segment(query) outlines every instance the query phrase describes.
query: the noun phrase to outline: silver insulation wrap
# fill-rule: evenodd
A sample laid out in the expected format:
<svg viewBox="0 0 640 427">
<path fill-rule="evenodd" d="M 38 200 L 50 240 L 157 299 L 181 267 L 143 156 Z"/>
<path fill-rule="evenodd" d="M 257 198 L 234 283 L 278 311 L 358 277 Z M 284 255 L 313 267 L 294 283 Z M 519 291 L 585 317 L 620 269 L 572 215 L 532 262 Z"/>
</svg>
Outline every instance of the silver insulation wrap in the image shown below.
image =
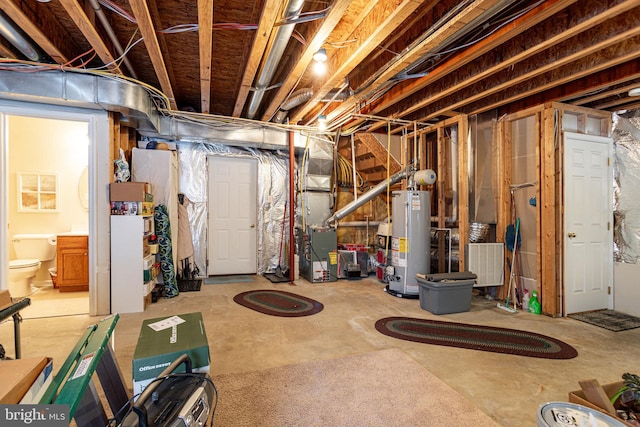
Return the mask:
<svg viewBox="0 0 640 427">
<path fill-rule="evenodd" d="M 640 255 L 640 199 L 637 192 L 640 187 L 640 117 L 625 118 L 614 114 L 614 198 L 614 260 L 619 262 L 632 263 L 637 263 Z"/>
<path fill-rule="evenodd" d="M 188 212 L 194 247 L 194 261 L 203 276 L 206 270 L 207 250 L 207 229 L 208 183 L 207 156 L 252 157 L 258 160 L 257 200 L 258 206 L 257 241 L 258 274 L 275 271 L 278 266 L 285 270 L 288 261 L 289 223 L 287 207 L 289 183 L 288 172 L 288 153 L 284 154 L 274 151 L 261 151 L 253 148 L 233 147 L 221 144 L 203 143 L 177 143 L 180 174 L 180 190 L 189 200 Z"/>
</svg>

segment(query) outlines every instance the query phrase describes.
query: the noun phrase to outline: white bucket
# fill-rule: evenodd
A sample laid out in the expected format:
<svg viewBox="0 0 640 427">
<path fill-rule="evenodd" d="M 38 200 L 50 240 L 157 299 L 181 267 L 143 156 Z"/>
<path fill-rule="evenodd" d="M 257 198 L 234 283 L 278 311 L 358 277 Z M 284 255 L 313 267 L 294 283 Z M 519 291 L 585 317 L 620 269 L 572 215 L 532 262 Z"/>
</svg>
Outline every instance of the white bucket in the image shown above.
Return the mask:
<svg viewBox="0 0 640 427">
<path fill-rule="evenodd" d="M 578 404 L 563 402 L 548 402 L 540 405 L 537 415 L 537 427 L 544 427 L 627 427 L 622 422 L 608 415 L 603 413 Z"/>
</svg>

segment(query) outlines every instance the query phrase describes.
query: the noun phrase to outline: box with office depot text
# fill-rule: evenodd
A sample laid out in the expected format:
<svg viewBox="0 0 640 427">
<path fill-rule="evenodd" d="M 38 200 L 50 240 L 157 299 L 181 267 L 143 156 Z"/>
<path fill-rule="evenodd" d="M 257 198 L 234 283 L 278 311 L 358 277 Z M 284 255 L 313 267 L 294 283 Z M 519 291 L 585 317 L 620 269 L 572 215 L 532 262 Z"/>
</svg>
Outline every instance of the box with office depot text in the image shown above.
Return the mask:
<svg viewBox="0 0 640 427">
<path fill-rule="evenodd" d="M 208 343 L 201 312 L 200 312 L 144 320 L 142 325 L 140 334 L 135 351 L 132 364 L 133 393 L 136 398 L 152 380 L 157 377 L 167 367 L 180 356 L 185 353 L 190 357 L 192 364 L 192 371 L 197 372 L 209 372 L 210 366 L 210 356 Z M 177 372 L 185 372 L 185 365 L 181 364 Z"/>
</svg>

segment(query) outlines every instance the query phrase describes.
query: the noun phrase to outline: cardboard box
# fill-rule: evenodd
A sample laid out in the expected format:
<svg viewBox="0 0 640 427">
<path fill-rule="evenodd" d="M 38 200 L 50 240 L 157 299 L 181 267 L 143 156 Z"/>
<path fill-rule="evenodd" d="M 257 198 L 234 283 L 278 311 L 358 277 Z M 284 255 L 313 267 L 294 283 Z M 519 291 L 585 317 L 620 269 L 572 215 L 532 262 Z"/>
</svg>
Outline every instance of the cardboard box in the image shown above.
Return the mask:
<svg viewBox="0 0 640 427">
<path fill-rule="evenodd" d="M 191 359 L 193 372 L 209 372 L 210 366 L 210 357 L 208 344 L 201 313 L 197 312 L 144 320 L 134 354 L 132 365 L 133 393 L 135 397 L 169 365 L 181 355 L 186 353 Z M 176 372 L 184 372 L 185 368 L 183 363 Z"/>
<path fill-rule="evenodd" d="M 148 197 L 146 194 L 151 192 L 150 184 L 145 182 L 123 182 L 119 183 L 110 183 L 110 201 L 127 201 L 142 202 L 147 201 Z"/>
<path fill-rule="evenodd" d="M 12 301 L 11 296 L 9 290 L 0 290 L 0 310 L 2 310 L 11 306 L 12 305 Z"/>
<path fill-rule="evenodd" d="M 569 402 L 579 404 L 606 414 L 611 416 L 611 414 L 608 414 L 606 410 L 592 403 L 587 399 L 583 390 L 577 390 L 575 391 L 571 391 L 568 396 Z M 607 395 L 610 399 L 623 385 L 623 381 L 618 382 L 612 383 L 601 385 Z M 626 425 L 633 427 L 635 426 L 625 421 L 617 417 L 616 417 L 619 421 Z"/>
<path fill-rule="evenodd" d="M 31 358 L 0 361 L 0 377 L 3 381 L 0 381 L 0 404 L 18 404 L 36 381 L 46 366 L 50 363 L 50 359 L 46 357 Z"/>
<path fill-rule="evenodd" d="M 49 386 L 53 382 L 53 377 L 52 373 L 53 369 L 53 358 L 47 358 L 48 362 L 27 392 L 20 401 L 20 404 L 39 404 L 40 400 Z"/>
</svg>

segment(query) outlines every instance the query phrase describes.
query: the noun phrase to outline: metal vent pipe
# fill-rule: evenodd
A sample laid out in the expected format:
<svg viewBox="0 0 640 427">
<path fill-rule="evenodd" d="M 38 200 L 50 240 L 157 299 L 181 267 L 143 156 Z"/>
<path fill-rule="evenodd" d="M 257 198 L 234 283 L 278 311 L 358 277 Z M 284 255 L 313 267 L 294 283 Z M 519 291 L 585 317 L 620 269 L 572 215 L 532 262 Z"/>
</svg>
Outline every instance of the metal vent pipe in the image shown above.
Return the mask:
<svg viewBox="0 0 640 427">
<path fill-rule="evenodd" d="M 325 221 L 325 225 L 330 225 L 343 218 L 347 215 L 352 212 L 365 203 L 371 200 L 376 196 L 384 191 L 387 187 L 392 185 L 407 177 L 413 173 L 414 169 L 412 165 L 411 165 L 393 175 L 387 180 L 381 182 L 359 197 L 358 199 L 351 202 L 335 213 Z"/>
<path fill-rule="evenodd" d="M 12 20 L 7 17 L 4 13 L 0 11 L 0 34 L 26 57 L 31 61 L 42 62 L 43 58 L 38 48 L 29 40 L 24 32 L 14 24 Z"/>
<path fill-rule="evenodd" d="M 251 96 L 247 110 L 247 117 L 253 119 L 256 115 L 262 101 L 265 92 L 269 86 L 293 32 L 295 24 L 286 24 L 278 27 L 274 38 L 274 42 L 269 52 L 256 81 L 255 87 L 251 94 Z M 299 14 L 304 4 L 304 0 L 290 0 L 286 7 L 285 18 L 290 18 Z"/>
<path fill-rule="evenodd" d="M 98 0 L 90 0 L 91 5 L 99 19 L 108 36 L 112 42 L 117 53 L 121 56 L 124 54 L 124 50 L 121 45 L 102 9 L 99 4 Z M 126 55 L 123 57 L 123 61 L 130 73 L 131 77 L 137 79 L 137 76 L 131 64 Z"/>
</svg>

